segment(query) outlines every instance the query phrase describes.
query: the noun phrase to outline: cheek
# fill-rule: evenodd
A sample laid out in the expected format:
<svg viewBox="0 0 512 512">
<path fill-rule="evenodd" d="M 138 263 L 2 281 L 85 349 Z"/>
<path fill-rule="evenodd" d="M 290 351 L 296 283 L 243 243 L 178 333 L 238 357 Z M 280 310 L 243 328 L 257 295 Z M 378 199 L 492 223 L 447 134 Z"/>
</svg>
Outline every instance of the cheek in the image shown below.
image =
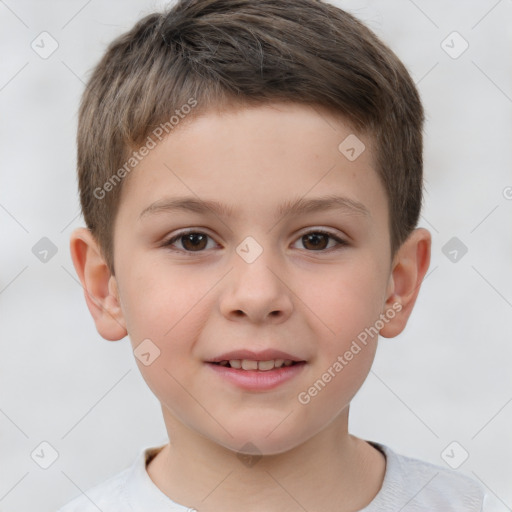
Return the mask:
<svg viewBox="0 0 512 512">
<path fill-rule="evenodd" d="M 215 287 L 224 272 L 215 272 L 207 268 L 201 270 L 184 265 L 171 265 L 166 262 L 158 262 L 153 260 L 149 264 L 141 265 L 132 264 L 130 273 L 125 275 L 123 292 L 128 299 L 122 306 L 132 346 L 137 354 L 137 348 L 143 341 L 148 339 L 156 345 L 159 355 L 154 365 L 148 366 L 138 364 L 145 380 L 156 382 L 169 380 L 169 376 L 164 370 L 179 374 L 195 356 L 196 346 L 203 330 L 215 307 Z"/>
<path fill-rule="evenodd" d="M 124 308 L 130 340 L 139 369 L 148 386 L 161 402 L 180 403 L 187 394 L 180 383 L 185 383 L 197 341 L 212 309 L 211 297 L 208 293 L 218 279 L 211 276 L 204 278 L 175 268 L 172 273 L 167 269 L 154 268 L 150 273 L 133 271 L 130 276 L 130 282 L 124 289 L 130 299 Z M 137 357 L 141 352 L 151 354 L 151 358 Z"/>
<path fill-rule="evenodd" d="M 297 396 L 296 401 L 301 414 L 308 418 L 314 418 L 314 426 L 317 430 L 329 423 L 348 407 L 350 403 L 363 384 L 370 370 L 375 355 L 376 343 L 363 346 L 359 344 L 358 353 L 354 354 L 350 351 L 352 355 L 350 360 L 347 360 L 343 352 L 322 367 L 322 372 L 315 376 Z"/>
<path fill-rule="evenodd" d="M 315 324 L 312 329 L 317 335 L 318 349 L 315 369 L 297 400 L 308 416 L 317 418 L 320 425 L 328 422 L 348 405 L 367 377 L 375 356 L 378 336 L 376 331 L 372 330 L 381 312 L 384 282 L 379 262 L 371 258 L 362 258 L 339 267 L 339 272 L 329 271 L 325 277 L 317 276 L 315 283 L 320 285 L 313 294 L 304 282 L 303 293 L 308 299 L 304 300 L 316 315 L 308 314 Z"/>
<path fill-rule="evenodd" d="M 200 320 L 208 290 L 212 288 L 218 279 L 210 273 L 192 272 L 184 266 L 172 265 L 149 260 L 143 264 L 133 263 L 123 282 L 123 295 L 127 300 L 122 302 L 128 330 L 132 339 L 132 343 L 136 344 L 146 338 L 152 339 L 163 346 L 174 341 L 184 340 L 184 332 L 189 332 Z"/>
<path fill-rule="evenodd" d="M 374 324 L 380 314 L 383 302 L 384 281 L 381 264 L 373 258 L 362 255 L 358 255 L 357 259 L 348 259 L 336 267 L 327 268 L 322 272 L 298 281 L 302 283 L 296 294 L 301 299 L 298 304 L 304 304 L 304 314 L 316 324 L 311 326 L 318 333 L 323 332 L 322 339 L 327 340 L 334 351 L 343 349 L 344 344 L 348 343 L 366 328 Z"/>
</svg>

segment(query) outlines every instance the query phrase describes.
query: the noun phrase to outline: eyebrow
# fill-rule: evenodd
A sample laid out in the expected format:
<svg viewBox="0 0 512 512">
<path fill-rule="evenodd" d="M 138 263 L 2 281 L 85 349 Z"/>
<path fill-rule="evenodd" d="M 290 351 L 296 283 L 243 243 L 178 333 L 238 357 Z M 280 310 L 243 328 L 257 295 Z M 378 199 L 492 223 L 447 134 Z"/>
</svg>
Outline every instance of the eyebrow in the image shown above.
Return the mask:
<svg viewBox="0 0 512 512">
<path fill-rule="evenodd" d="M 358 201 L 345 197 L 331 195 L 310 199 L 300 198 L 288 201 L 279 206 L 276 211 L 276 220 L 286 215 L 298 215 L 336 209 L 344 212 L 348 214 L 352 214 L 364 217 L 371 217 L 370 212 L 364 204 Z M 148 215 L 165 212 L 169 213 L 176 211 L 189 211 L 204 214 L 214 214 L 220 217 L 232 218 L 237 216 L 237 212 L 233 208 L 213 200 L 203 200 L 193 197 L 181 197 L 179 198 L 164 198 L 153 203 L 144 209 L 139 216 L 139 221 Z"/>
</svg>

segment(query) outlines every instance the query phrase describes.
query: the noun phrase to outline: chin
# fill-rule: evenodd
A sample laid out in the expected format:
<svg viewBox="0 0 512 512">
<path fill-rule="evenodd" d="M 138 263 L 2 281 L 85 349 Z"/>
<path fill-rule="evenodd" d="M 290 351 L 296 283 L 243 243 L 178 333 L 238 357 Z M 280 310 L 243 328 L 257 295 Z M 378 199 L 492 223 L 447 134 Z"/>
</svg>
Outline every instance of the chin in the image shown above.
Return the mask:
<svg viewBox="0 0 512 512">
<path fill-rule="evenodd" d="M 221 438 L 209 436 L 212 441 L 242 456 L 255 457 L 278 455 L 292 450 L 306 441 L 311 437 L 304 429 L 304 423 L 292 421 L 289 423 L 281 417 L 279 421 L 268 421 L 262 422 L 261 417 L 258 423 L 252 422 L 245 425 L 226 425 L 226 429 L 231 433 L 233 437 L 224 432 Z"/>
<path fill-rule="evenodd" d="M 226 448 L 236 453 L 239 458 L 243 459 L 250 457 L 259 458 L 263 456 L 273 456 L 282 454 L 294 449 L 301 444 L 300 440 L 280 439 L 269 440 L 264 437 L 259 438 L 255 437 L 238 437 L 221 444 Z"/>
</svg>

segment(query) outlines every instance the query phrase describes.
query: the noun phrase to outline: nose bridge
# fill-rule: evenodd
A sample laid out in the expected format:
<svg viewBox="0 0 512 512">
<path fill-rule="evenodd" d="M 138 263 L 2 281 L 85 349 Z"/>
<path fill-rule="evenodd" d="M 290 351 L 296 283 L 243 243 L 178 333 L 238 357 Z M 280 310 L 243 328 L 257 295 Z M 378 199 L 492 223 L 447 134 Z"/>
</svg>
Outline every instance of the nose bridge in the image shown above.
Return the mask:
<svg viewBox="0 0 512 512">
<path fill-rule="evenodd" d="M 282 262 L 278 255 L 274 254 L 272 248 L 264 245 L 268 238 L 264 241 L 260 238 L 263 243 L 258 242 L 254 236 L 248 236 L 237 246 L 232 259 L 233 270 L 228 279 L 228 289 L 222 302 L 222 310 L 225 315 L 234 315 L 238 317 L 243 314 L 253 320 L 263 320 L 270 316 L 275 317 L 285 317 L 289 315 L 292 303 L 289 295 L 290 291 L 283 281 L 283 273 Z"/>
</svg>

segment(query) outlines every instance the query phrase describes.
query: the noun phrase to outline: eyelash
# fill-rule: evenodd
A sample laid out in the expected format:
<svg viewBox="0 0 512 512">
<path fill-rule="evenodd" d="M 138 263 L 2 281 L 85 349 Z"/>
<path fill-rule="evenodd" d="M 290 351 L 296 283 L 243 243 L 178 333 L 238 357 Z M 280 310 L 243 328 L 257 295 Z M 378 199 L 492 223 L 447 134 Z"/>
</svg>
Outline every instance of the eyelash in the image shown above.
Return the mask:
<svg viewBox="0 0 512 512">
<path fill-rule="evenodd" d="M 324 253 L 339 249 L 349 244 L 345 241 L 332 233 L 321 229 L 316 229 L 304 233 L 296 240 L 298 240 L 309 234 L 319 234 L 324 235 L 337 242 L 337 246 L 332 247 L 328 249 L 314 250 L 303 249 L 308 252 L 317 253 Z M 205 252 L 205 250 L 194 251 L 190 251 L 183 249 L 175 249 L 170 246 L 183 237 L 192 234 L 196 234 L 205 235 L 212 239 L 212 237 L 206 233 L 191 229 L 193 230 L 184 231 L 177 234 L 163 243 L 162 245 L 173 252 L 191 254 Z"/>
</svg>

